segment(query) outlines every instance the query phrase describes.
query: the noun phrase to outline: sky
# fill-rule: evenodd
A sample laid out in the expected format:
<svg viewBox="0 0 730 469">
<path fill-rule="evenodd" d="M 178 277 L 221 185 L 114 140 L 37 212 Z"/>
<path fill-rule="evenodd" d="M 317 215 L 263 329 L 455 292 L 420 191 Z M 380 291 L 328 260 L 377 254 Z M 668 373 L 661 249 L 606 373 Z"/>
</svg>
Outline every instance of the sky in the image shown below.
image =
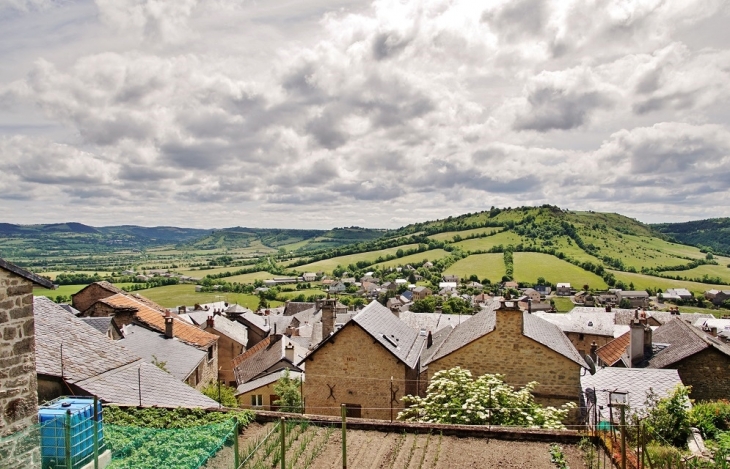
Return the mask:
<svg viewBox="0 0 730 469">
<path fill-rule="evenodd" d="M 215 228 L 235 226 L 325 229 L 342 226 L 386 228 L 498 207 L 551 204 L 565 209 L 616 212 L 650 223 L 730 216 L 730 3 L 719 0 L 468 0 L 200 0 L 0 0 L 0 222 L 28 224 L 73 221 L 99 226 L 127 224 Z"/>
</svg>

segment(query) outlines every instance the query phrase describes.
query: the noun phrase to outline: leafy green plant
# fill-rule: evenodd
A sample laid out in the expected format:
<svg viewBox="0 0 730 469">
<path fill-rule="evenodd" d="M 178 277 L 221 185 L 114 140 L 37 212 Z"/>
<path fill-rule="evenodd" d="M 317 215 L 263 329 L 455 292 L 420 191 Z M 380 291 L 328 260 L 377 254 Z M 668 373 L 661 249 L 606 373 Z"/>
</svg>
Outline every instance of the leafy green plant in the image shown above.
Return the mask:
<svg viewBox="0 0 730 469">
<path fill-rule="evenodd" d="M 284 373 L 274 385 L 274 392 L 279 396 L 278 400 L 274 401 L 274 404 L 280 406 L 280 410 L 283 412 L 303 413 L 303 408 L 302 399 L 300 391 L 300 381 L 290 377 L 290 373 L 287 368 Z"/>
<path fill-rule="evenodd" d="M 473 380 L 471 371 L 457 367 L 437 372 L 427 390 L 426 398 L 408 395 L 402 399 L 411 406 L 398 414 L 398 420 L 418 422 L 483 425 L 488 424 L 551 428 L 564 428 L 562 421 L 576 404 L 567 403 L 559 409 L 552 407 L 543 407 L 535 402 L 532 391 L 539 383 L 531 382 L 518 391 L 504 382 L 502 375 L 488 373 Z"/>
<path fill-rule="evenodd" d="M 201 392 L 205 395 L 218 402 L 225 407 L 233 407 L 231 408 L 239 407 L 239 402 L 235 396 L 236 388 L 220 383 L 213 382 L 204 387 Z"/>
<path fill-rule="evenodd" d="M 646 405 L 648 409 L 644 423 L 647 434 L 651 440 L 664 445 L 671 445 L 677 448 L 686 448 L 688 437 L 690 433 L 689 400 L 688 396 L 691 388 L 680 384 L 667 397 L 659 399 L 657 395 L 652 391 L 647 394 Z"/>
<path fill-rule="evenodd" d="M 698 403 L 694 405 L 689 414 L 691 425 L 698 428 L 702 434 L 703 438 L 716 439 L 720 433 L 730 429 L 730 401 L 726 400 L 721 400 L 717 401 L 711 401 Z"/>
<path fill-rule="evenodd" d="M 238 419 L 240 428 L 244 428 L 255 419 L 255 412 L 246 410 L 223 412 L 207 411 L 203 409 L 179 408 L 172 409 L 160 408 L 144 408 L 140 409 L 132 407 L 124 408 L 113 406 L 104 407 L 104 419 L 105 423 L 123 426 L 145 427 L 152 428 L 185 428 L 201 426 L 224 422 L 234 417 Z"/>
<path fill-rule="evenodd" d="M 556 444 L 551 444 L 549 450 L 551 458 L 551 462 L 559 469 L 569 469 L 567 462 L 563 453 L 562 447 Z"/>
</svg>

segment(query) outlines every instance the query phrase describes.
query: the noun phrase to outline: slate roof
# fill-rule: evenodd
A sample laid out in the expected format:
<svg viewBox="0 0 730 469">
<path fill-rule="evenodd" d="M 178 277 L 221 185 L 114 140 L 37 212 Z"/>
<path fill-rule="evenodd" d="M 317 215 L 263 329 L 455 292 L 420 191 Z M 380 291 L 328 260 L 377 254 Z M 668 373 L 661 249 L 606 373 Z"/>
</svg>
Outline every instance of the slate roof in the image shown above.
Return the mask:
<svg viewBox="0 0 730 469">
<path fill-rule="evenodd" d="M 315 308 L 316 303 L 312 302 L 295 302 L 291 301 L 286 303 L 284 311 L 284 315 L 289 316 L 294 315 L 308 309 Z"/>
<path fill-rule="evenodd" d="M 618 362 L 626 351 L 630 343 L 630 332 L 627 332 L 619 337 L 598 348 L 596 351 L 596 356 L 607 366 L 611 367 Z"/>
<path fill-rule="evenodd" d="M 54 286 L 52 281 L 35 274 L 24 269 L 10 262 L 0 258 L 0 268 L 9 271 L 30 281 L 39 286 L 49 289 L 53 289 Z"/>
<path fill-rule="evenodd" d="M 455 327 L 445 339 L 439 338 L 442 342 L 436 351 L 431 354 L 426 364 L 439 359 L 455 351 L 494 330 L 496 321 L 496 308 L 499 303 L 493 303 L 489 308 L 485 309 L 471 317 L 471 319 Z M 558 327 L 533 314 L 526 312 L 515 311 L 515 314 L 523 314 L 523 335 L 559 353 L 587 369 L 586 363 L 569 340 Z M 437 345 L 435 337 L 432 348 Z"/>
<path fill-rule="evenodd" d="M 610 368 L 599 368 L 594 375 L 587 374 L 581 377 L 581 385 L 585 394 L 589 397 L 589 402 L 593 401 L 593 389 L 595 389 L 595 399 L 599 407 L 599 420 L 609 420 L 609 391 L 615 391 L 628 392 L 629 407 L 632 413 L 644 408 L 647 394 L 651 390 L 660 397 L 666 397 L 677 385 L 682 383 L 677 370 L 637 368 Z M 618 419 L 618 412 L 614 412 L 614 419 Z M 591 420 L 593 416 L 591 411 Z"/>
<path fill-rule="evenodd" d="M 269 332 L 269 325 L 268 316 L 263 316 L 256 314 L 253 312 L 244 312 L 238 316 L 253 326 L 261 330 L 262 332 L 267 333 Z"/>
<path fill-rule="evenodd" d="M 284 350 L 284 346 L 290 341 L 285 336 L 279 335 L 274 336 L 269 336 L 233 360 L 233 366 L 234 374 L 238 383 L 241 384 L 257 378 L 263 373 L 265 373 L 280 362 L 285 361 L 288 365 L 284 364 L 278 369 L 285 368 L 290 368 L 300 371 L 300 369 L 286 359 Z"/>
<path fill-rule="evenodd" d="M 248 331 L 245 326 L 235 321 L 234 321 L 222 316 L 218 315 L 214 317 L 214 325 L 213 327 L 215 331 L 224 335 L 238 343 L 245 346 L 248 341 Z"/>
<path fill-rule="evenodd" d="M 179 380 L 184 381 L 193 373 L 203 359 L 207 357 L 206 352 L 176 339 L 167 339 L 163 333 L 148 330 L 144 327 L 135 324 L 131 324 L 123 327 L 124 338 L 119 340 L 120 344 L 150 363 L 154 361 L 165 362 L 165 369 Z"/>
<path fill-rule="evenodd" d="M 410 368 L 415 368 L 419 360 L 421 352 L 425 344 L 426 337 L 420 335 L 418 331 L 411 328 L 398 318 L 388 309 L 376 301 L 372 301 L 355 316 L 351 321 L 357 324 L 389 351 Z"/>
<path fill-rule="evenodd" d="M 439 313 L 416 313 L 408 311 L 404 311 L 399 314 L 400 320 L 404 322 L 413 329 L 418 331 L 423 330 L 435 332 L 446 327 L 453 327 L 465 321 L 469 320 L 472 316 L 468 315 L 454 315 Z"/>
<path fill-rule="evenodd" d="M 81 317 L 80 320 L 89 325 L 100 332 L 106 336 L 109 330 L 111 324 L 112 318 L 110 317 Z M 68 311 L 65 307 L 64 310 Z M 59 305 L 59 306 L 63 307 L 63 305 Z"/>
<path fill-rule="evenodd" d="M 163 314 L 135 298 L 120 294 L 118 294 L 101 300 L 105 303 L 117 307 L 137 308 L 134 319 L 153 329 L 164 333 L 165 329 L 165 318 Z M 174 337 L 186 343 L 201 348 L 205 348 L 217 341 L 218 337 L 202 330 L 184 321 L 177 318 L 173 318 L 173 333 Z"/>
<path fill-rule="evenodd" d="M 730 357 L 730 346 L 679 319 L 675 320 L 661 326 L 654 331 L 652 340 L 653 344 L 670 344 L 667 347 L 657 353 L 649 360 L 648 367 L 653 368 L 664 368 L 711 347 Z"/>
<path fill-rule="evenodd" d="M 81 312 L 69 304 L 62 303 L 58 305 L 60 306 L 67 311 L 75 315 L 76 316 L 80 316 Z"/>
<path fill-rule="evenodd" d="M 613 337 L 614 333 L 614 317 L 612 313 L 587 313 L 571 311 L 570 313 L 563 314 L 536 312 L 533 314 L 557 326 L 564 332 L 570 332 L 605 336 L 609 337 Z"/>
<path fill-rule="evenodd" d="M 280 371 L 261 377 L 242 384 L 237 387 L 235 394 L 237 396 L 276 382 L 276 381 L 285 375 L 285 370 L 280 370 Z M 305 381 L 305 373 L 294 371 L 290 371 L 289 374 L 290 379 L 292 379 Z"/>
<path fill-rule="evenodd" d="M 217 403 L 154 365 L 145 362 L 128 349 L 107 337 L 45 297 L 35 297 L 34 302 L 36 341 L 36 368 L 38 374 L 61 377 L 61 344 L 63 344 L 63 377 L 65 381 L 82 389 L 85 393 L 98 396 L 103 402 L 124 405 L 139 405 L 141 384 L 141 405 L 175 407 L 218 407 Z"/>
</svg>

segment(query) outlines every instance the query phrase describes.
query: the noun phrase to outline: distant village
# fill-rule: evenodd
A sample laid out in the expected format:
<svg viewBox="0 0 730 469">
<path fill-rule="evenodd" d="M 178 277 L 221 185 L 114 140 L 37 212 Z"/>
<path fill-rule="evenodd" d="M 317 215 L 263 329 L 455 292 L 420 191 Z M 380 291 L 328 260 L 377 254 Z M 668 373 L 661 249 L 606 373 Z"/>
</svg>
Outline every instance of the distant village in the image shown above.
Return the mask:
<svg viewBox="0 0 730 469">
<path fill-rule="evenodd" d="M 523 287 L 512 281 L 499 285 L 502 295 L 483 291 L 481 283 L 445 274 L 437 292 L 411 283 L 405 278 L 382 282 L 369 271 L 360 278 L 328 278 L 320 273 L 306 273 L 298 278 L 273 278 L 263 282 L 263 289 L 286 283 L 321 281 L 328 295 L 313 302 L 289 302 L 278 308 L 251 309 L 222 301 L 165 308 L 134 292 L 127 292 L 106 281 L 94 282 L 73 295 L 70 304 L 57 304 L 42 296 L 33 297 L 33 286 L 52 287 L 49 281 L 5 261 L 0 261 L 0 318 L 3 334 L 3 350 L 13 351 L 3 360 L 5 376 L 21 376 L 33 362 L 34 377 L 2 381 L 4 406 L 32 388 L 42 402 L 70 392 L 98 396 L 103 402 L 136 405 L 216 407 L 218 403 L 198 391 L 215 382 L 232 386 L 241 408 L 278 410 L 273 386 L 285 372 L 299 381 L 306 414 L 339 415 L 341 403 L 352 417 L 388 419 L 404 408 L 404 395 L 424 395 L 433 374 L 459 365 L 475 374 L 498 373 L 513 387 L 536 381 L 535 398 L 544 405 L 577 404 L 571 419 L 577 422 L 596 417 L 585 409 L 602 406 L 600 389 L 624 389 L 637 399 L 631 405 L 641 407 L 646 389 L 670 391 L 678 382 L 691 386 L 693 399 L 721 399 L 730 395 L 730 321 L 707 314 L 652 310 L 657 301 L 692 296 L 686 289 L 667 290 L 660 299 L 642 291 L 611 290 L 595 293 L 564 283 Z M 470 304 L 470 314 L 446 314 L 437 307 L 434 312 L 413 312 L 412 307 L 431 297 L 445 305 L 451 297 Z M 569 298 L 575 305 L 569 313 L 556 314 L 550 300 L 557 297 Z M 360 306 L 342 304 L 337 296 L 348 290 L 365 299 Z M 729 291 L 707 291 L 707 300 L 721 302 L 730 296 Z"/>
</svg>

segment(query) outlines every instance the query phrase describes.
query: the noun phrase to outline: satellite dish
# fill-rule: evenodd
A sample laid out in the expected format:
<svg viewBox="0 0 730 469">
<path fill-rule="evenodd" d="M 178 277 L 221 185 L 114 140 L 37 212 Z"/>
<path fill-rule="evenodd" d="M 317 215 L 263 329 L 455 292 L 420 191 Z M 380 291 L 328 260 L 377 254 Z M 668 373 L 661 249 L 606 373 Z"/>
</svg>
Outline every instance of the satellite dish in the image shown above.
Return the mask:
<svg viewBox="0 0 730 469">
<path fill-rule="evenodd" d="M 585 360 L 590 370 L 590 374 L 593 375 L 596 373 L 596 365 L 594 361 L 591 357 L 590 355 L 585 355 Z"/>
</svg>

